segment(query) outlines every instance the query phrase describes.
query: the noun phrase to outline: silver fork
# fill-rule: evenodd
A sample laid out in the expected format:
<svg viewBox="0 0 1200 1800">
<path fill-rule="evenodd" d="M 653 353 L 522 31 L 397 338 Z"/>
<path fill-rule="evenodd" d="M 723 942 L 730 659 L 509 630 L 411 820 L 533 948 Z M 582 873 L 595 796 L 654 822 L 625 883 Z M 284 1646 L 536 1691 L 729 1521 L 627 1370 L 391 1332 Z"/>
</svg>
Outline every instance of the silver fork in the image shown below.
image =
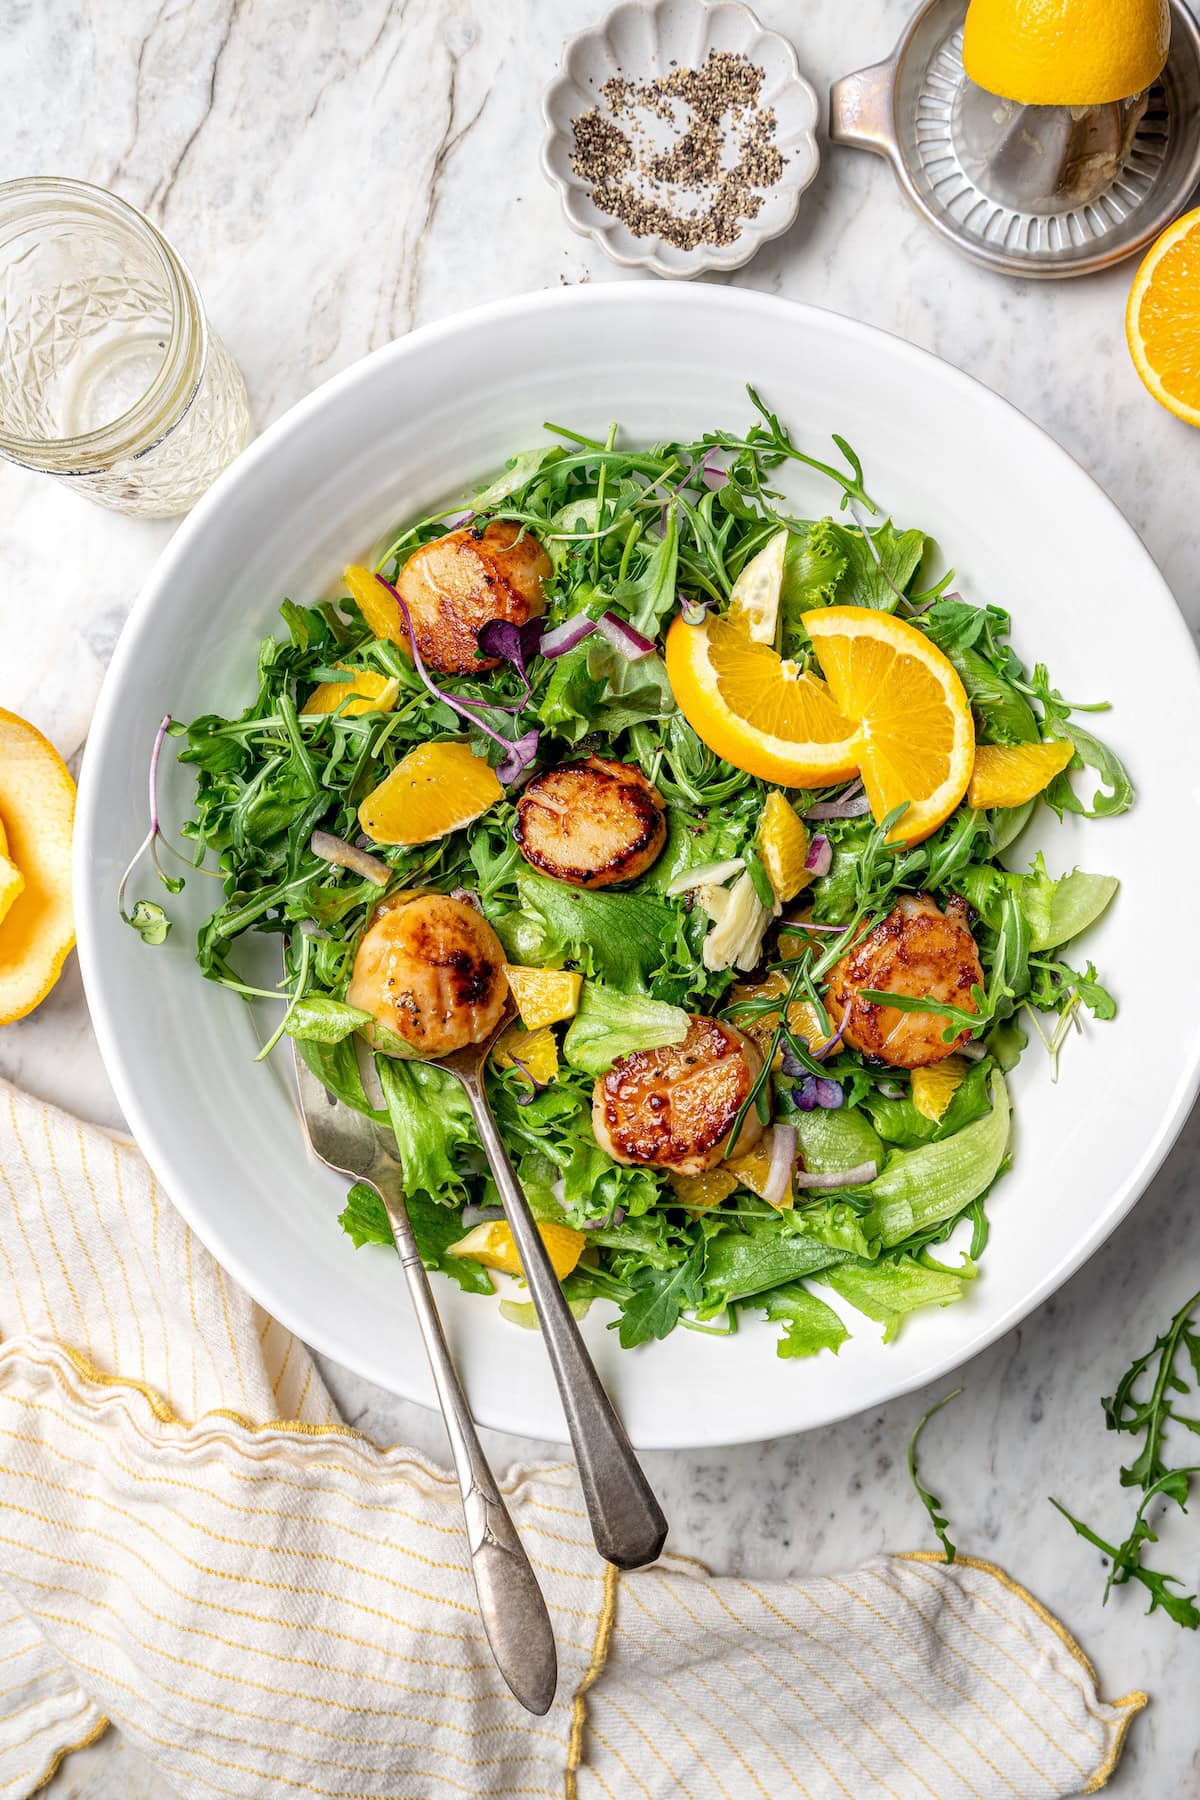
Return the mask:
<svg viewBox="0 0 1200 1800">
<path fill-rule="evenodd" d="M 330 1167 L 372 1186 L 385 1207 L 441 1405 L 462 1499 L 474 1579 L 484 1628 L 498 1669 L 521 1704 L 534 1715 L 545 1715 L 553 1701 L 557 1679 L 557 1658 L 551 1622 L 542 1593 L 482 1449 L 463 1389 L 453 1364 L 405 1204 L 402 1167 L 389 1132 L 335 1097 L 308 1067 L 294 1045 L 294 1059 L 305 1131 L 315 1155 Z"/>
<path fill-rule="evenodd" d="M 598 1374 L 560 1284 L 493 1117 L 484 1084 L 484 1071 L 493 1045 L 517 1012 L 511 994 L 500 1019 L 486 1040 L 430 1062 L 452 1073 L 462 1086 L 494 1180 L 532 1298 L 567 1423 L 596 1548 L 605 1559 L 623 1570 L 655 1561 L 667 1536 L 668 1524 Z"/>
</svg>

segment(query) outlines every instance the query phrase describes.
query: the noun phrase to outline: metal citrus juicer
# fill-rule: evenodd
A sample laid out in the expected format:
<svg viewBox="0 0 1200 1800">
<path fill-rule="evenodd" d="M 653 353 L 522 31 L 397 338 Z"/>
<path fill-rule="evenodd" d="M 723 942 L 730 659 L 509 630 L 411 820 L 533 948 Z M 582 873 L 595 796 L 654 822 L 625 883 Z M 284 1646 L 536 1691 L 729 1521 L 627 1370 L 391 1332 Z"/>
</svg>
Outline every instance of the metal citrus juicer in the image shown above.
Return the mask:
<svg viewBox="0 0 1200 1800">
<path fill-rule="evenodd" d="M 1088 108 L 1023 106 L 986 93 L 966 78 L 962 53 L 966 0 L 928 0 L 912 19 L 890 59 L 839 80 L 831 90 L 830 133 L 833 142 L 874 152 L 888 160 L 907 199 L 937 232 L 981 265 L 1015 276 L 1051 278 L 1083 275 L 1109 266 L 1147 247 L 1188 202 L 1200 180 L 1200 28 L 1184 0 L 1171 0 L 1171 49 L 1165 70 L 1148 92 L 1111 105 Z"/>
</svg>

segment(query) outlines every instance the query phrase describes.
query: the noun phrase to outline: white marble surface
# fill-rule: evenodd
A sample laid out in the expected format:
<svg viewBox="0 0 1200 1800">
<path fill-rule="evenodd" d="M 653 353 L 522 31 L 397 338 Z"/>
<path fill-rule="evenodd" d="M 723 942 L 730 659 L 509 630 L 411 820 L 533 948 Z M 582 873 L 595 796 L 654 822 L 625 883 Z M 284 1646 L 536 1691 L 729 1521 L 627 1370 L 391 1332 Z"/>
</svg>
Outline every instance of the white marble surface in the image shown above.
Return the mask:
<svg viewBox="0 0 1200 1800">
<path fill-rule="evenodd" d="M 78 0 L 0 0 L 7 102 L 0 110 L 0 173 L 68 173 L 113 186 L 161 222 L 195 269 L 216 325 L 246 374 L 256 421 L 263 424 L 326 377 L 401 332 L 481 299 L 566 282 L 624 278 L 567 229 L 537 167 L 538 97 L 565 35 L 595 20 L 600 0 L 352 0 L 311 8 L 290 0 L 132 0 L 101 9 Z M 998 1560 L 1064 1618 L 1096 1661 L 1108 1694 L 1144 1687 L 1152 1696 L 1111 1791 L 1124 1796 L 1200 1797 L 1195 1707 L 1200 1645 L 1122 1592 L 1102 1612 L 1100 1564 L 1048 1507 L 1051 1491 L 1114 1530 L 1129 1510 L 1117 1486 L 1118 1446 L 1103 1430 L 1098 1398 L 1199 1280 L 1200 1219 L 1190 1197 L 1200 1158 L 1200 1121 L 1194 1120 L 1137 1213 L 1050 1305 L 963 1371 L 967 1394 L 930 1430 L 925 1459 L 965 1549 Z M 1145 396 L 1125 353 L 1121 317 L 1131 270 L 1063 285 L 1009 284 L 961 261 L 908 213 L 882 164 L 830 148 L 794 228 L 735 280 L 822 304 L 897 331 L 976 374 L 1027 411 L 1088 467 L 1142 533 L 1194 623 L 1198 622 L 1200 440 Z M 902 1467 L 906 1434 L 931 1398 L 918 1395 L 838 1428 L 758 1447 L 648 1458 L 679 1547 L 719 1567 L 770 1573 L 844 1566 L 876 1550 L 921 1544 L 925 1526 Z M 69 756 L 78 752 L 108 656 L 137 587 L 170 530 L 104 515 L 46 480 L 0 469 L 0 703 L 34 718 Z M 34 1018 L 0 1032 L 0 1072 L 95 1119 L 116 1120 L 73 967 Z M 764 23 L 790 33 L 817 88 L 889 50 L 909 0 L 850 6 L 842 0 L 757 0 Z M 381 1438 L 441 1449 L 437 1421 L 331 1366 L 325 1369 L 348 1418 Z M 65 1766 L 49 1790 L 58 1797 L 158 1795 L 125 1747 L 103 1744 Z M 1200 1540 L 1194 1523 L 1171 1529 L 1171 1563 L 1200 1579 Z M 495 1439 L 497 1460 L 530 1447 Z"/>
</svg>

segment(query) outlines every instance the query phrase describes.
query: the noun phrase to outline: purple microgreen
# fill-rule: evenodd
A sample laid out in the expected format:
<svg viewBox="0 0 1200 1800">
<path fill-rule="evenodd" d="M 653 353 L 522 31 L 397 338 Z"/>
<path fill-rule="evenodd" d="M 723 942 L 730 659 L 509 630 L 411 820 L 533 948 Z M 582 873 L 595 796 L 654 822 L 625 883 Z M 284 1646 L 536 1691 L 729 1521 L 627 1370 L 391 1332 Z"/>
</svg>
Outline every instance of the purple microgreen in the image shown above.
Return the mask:
<svg viewBox="0 0 1200 1800">
<path fill-rule="evenodd" d="M 409 608 L 395 587 L 377 572 L 375 578 L 396 601 L 403 618 L 414 668 L 427 690 L 504 750 L 505 754 L 495 770 L 499 780 L 506 784 L 526 767 L 537 751 L 538 735 L 534 730 L 513 742 L 473 715 L 475 710 L 489 708 L 489 702 L 471 701 L 450 694 L 432 679 L 420 654 Z"/>
</svg>

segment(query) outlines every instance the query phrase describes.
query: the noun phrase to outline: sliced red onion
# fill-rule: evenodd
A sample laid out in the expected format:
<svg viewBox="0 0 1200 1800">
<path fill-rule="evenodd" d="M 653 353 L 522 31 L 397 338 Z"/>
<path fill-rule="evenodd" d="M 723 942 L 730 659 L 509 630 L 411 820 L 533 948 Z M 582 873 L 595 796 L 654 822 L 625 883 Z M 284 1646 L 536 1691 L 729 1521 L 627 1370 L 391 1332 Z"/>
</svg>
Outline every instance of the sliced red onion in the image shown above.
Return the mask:
<svg viewBox="0 0 1200 1800">
<path fill-rule="evenodd" d="M 804 866 L 818 878 L 826 876 L 831 866 L 833 853 L 830 841 L 824 834 L 816 834 L 812 839 Z"/>
<path fill-rule="evenodd" d="M 957 1047 L 957 1053 L 970 1061 L 979 1061 L 985 1058 L 989 1053 L 987 1046 L 977 1039 L 970 1038 Z"/>
<path fill-rule="evenodd" d="M 462 886 L 457 886 L 451 890 L 450 897 L 472 907 L 477 912 L 482 914 L 483 910 L 481 898 L 477 892 Z"/>
<path fill-rule="evenodd" d="M 796 1159 L 797 1145 L 797 1132 L 795 1126 L 776 1125 L 772 1129 L 771 1153 L 766 1176 L 760 1196 L 774 1207 L 780 1207 L 787 1193 Z"/>
<path fill-rule="evenodd" d="M 905 1098 L 905 1091 L 900 1085 L 890 1082 L 879 1082 L 877 1085 L 879 1093 L 889 1100 L 899 1100 Z"/>
<path fill-rule="evenodd" d="M 540 643 L 540 652 L 544 658 L 554 659 L 566 653 L 588 637 L 597 629 L 597 621 L 591 618 L 584 612 L 580 612 L 543 634 Z"/>
<path fill-rule="evenodd" d="M 873 1160 L 843 1171 L 818 1172 L 805 1170 L 793 1174 L 793 1181 L 796 1186 L 811 1189 L 833 1189 L 860 1185 L 873 1181 L 877 1174 L 877 1165 Z"/>
<path fill-rule="evenodd" d="M 335 866 L 344 867 L 382 887 L 390 881 L 393 872 L 387 863 L 339 837 L 323 831 L 313 831 L 309 848 L 318 857 Z"/>
<path fill-rule="evenodd" d="M 468 1203 L 464 1205 L 461 1211 L 461 1222 L 468 1230 L 478 1224 L 502 1220 L 504 1216 L 502 1208 L 480 1206 Z"/>
<path fill-rule="evenodd" d="M 454 696 L 433 681 L 420 654 L 409 609 L 406 602 L 395 587 L 377 572 L 375 578 L 397 603 L 404 621 L 414 668 L 429 692 L 471 723 L 481 732 L 504 749 L 506 755 L 496 769 L 498 779 L 504 784 L 525 768 L 537 753 L 538 737 L 536 730 L 513 742 L 473 715 L 476 709 L 488 709 L 491 703 Z"/>
<path fill-rule="evenodd" d="M 799 919 L 795 920 L 782 920 L 780 924 L 781 931 L 805 932 L 835 934 L 842 934 L 846 931 L 847 927 L 843 925 L 816 922 L 808 919 Z"/>
<path fill-rule="evenodd" d="M 628 661 L 635 661 L 653 652 L 655 643 L 637 630 L 626 620 L 611 611 L 605 611 L 598 622 L 598 630 L 618 653 Z"/>
<path fill-rule="evenodd" d="M 839 800 L 819 803 L 808 809 L 804 816 L 806 820 L 816 821 L 844 819 L 861 816 L 870 811 L 870 802 L 864 791 L 863 782 L 859 779 L 846 789 Z"/>
<path fill-rule="evenodd" d="M 624 1222 L 627 1215 L 626 1208 L 616 1206 L 605 1219 L 585 1221 L 576 1228 L 584 1231 L 606 1230 L 620 1225 Z"/>
<path fill-rule="evenodd" d="M 809 1073 L 801 1085 L 792 1090 L 792 1097 L 799 1111 L 808 1112 L 820 1109 L 831 1110 L 839 1109 L 844 1103 L 844 1089 L 841 1083 L 826 1077 L 817 1077 Z M 785 1066 L 784 1073 L 791 1073 Z"/>
<path fill-rule="evenodd" d="M 444 521 L 447 531 L 457 530 L 472 523 L 476 516 L 475 511 L 467 510 L 454 518 Z"/>
</svg>

